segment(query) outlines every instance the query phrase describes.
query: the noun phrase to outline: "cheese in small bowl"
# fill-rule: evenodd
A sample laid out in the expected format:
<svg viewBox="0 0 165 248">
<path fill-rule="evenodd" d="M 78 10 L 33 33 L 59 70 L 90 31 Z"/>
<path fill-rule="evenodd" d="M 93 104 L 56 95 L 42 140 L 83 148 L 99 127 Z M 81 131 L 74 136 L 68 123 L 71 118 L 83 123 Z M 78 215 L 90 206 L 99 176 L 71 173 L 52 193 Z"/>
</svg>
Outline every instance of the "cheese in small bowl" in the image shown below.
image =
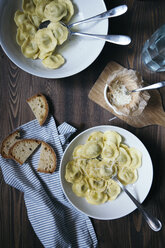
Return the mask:
<svg viewBox="0 0 165 248">
<path fill-rule="evenodd" d="M 133 70 L 124 68 L 123 70 L 117 72 L 110 75 L 109 75 L 104 91 L 104 97 L 107 103 L 114 111 L 116 113 L 120 115 L 131 116 L 137 116 L 141 114 L 146 106 L 150 97 L 149 93 L 145 91 L 141 92 L 137 92 L 131 93 L 132 90 L 142 87 L 144 82 L 140 74 Z"/>
</svg>

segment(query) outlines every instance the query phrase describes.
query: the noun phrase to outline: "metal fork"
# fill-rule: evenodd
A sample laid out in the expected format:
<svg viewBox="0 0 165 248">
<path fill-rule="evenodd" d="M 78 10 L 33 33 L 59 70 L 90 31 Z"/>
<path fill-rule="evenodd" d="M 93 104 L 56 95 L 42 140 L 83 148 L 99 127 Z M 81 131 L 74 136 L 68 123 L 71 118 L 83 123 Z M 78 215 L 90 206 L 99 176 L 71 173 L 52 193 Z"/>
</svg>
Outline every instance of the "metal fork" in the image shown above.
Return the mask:
<svg viewBox="0 0 165 248">
<path fill-rule="evenodd" d="M 121 188 L 129 197 L 134 203 L 137 207 L 138 209 L 142 214 L 142 215 L 147 223 L 150 227 L 152 230 L 156 232 L 161 230 L 162 226 L 161 222 L 155 217 L 154 217 L 145 210 L 144 208 L 135 198 L 126 188 L 118 179 L 116 174 L 114 177 L 113 175 L 113 179 L 118 183 Z"/>
</svg>

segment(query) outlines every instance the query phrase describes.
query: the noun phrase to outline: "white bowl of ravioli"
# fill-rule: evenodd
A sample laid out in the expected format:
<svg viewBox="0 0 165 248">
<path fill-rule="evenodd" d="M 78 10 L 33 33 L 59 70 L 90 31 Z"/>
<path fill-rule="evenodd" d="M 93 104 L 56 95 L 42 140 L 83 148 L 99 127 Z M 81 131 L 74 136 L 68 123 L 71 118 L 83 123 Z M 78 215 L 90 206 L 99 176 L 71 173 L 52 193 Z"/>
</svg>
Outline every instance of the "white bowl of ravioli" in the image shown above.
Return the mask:
<svg viewBox="0 0 165 248">
<path fill-rule="evenodd" d="M 134 204 L 112 179 L 113 173 L 117 173 L 120 179 L 137 199 L 142 203 L 146 197 L 152 184 L 153 174 L 152 162 L 149 154 L 147 150 L 140 140 L 135 135 L 124 129 L 118 127 L 105 125 L 106 126 L 97 126 L 86 130 L 73 139 L 65 151 L 60 164 L 60 175 L 61 185 L 67 198 L 76 209 L 92 218 L 107 220 L 120 218 L 130 213 L 137 208 Z"/>
<path fill-rule="evenodd" d="M 41 34 L 44 31 L 40 31 L 37 40 L 45 42 L 44 37 L 45 35 L 52 40 L 51 48 L 45 49 L 43 51 L 43 44 L 38 43 L 36 44 L 30 40 L 32 39 L 26 36 L 26 42 L 22 43 L 26 32 L 31 32 L 31 37 L 35 37 L 34 33 L 39 31 L 37 27 L 41 20 L 50 19 L 48 14 L 52 4 L 56 5 L 62 2 L 62 6 L 66 6 L 67 10 L 63 9 L 60 11 L 62 21 L 68 23 L 72 23 L 98 14 L 107 10 L 103 0 L 83 0 L 85 1 L 77 0 L 78 1 L 70 0 L 52 0 L 48 1 L 42 0 L 41 1 L 23 0 L 24 6 L 28 6 L 22 9 L 22 0 L 16 1 L 2 0 L 0 3 L 1 16 L 0 25 L 0 39 L 1 45 L 4 51 L 11 60 L 14 63 L 23 70 L 33 75 L 46 78 L 64 78 L 75 74 L 85 69 L 98 57 L 104 46 L 105 42 L 100 40 L 85 38 L 76 36 L 68 37 L 70 38 L 65 37 L 66 41 L 62 41 L 57 39 L 55 40 L 49 32 Z M 79 25 L 76 30 L 89 33 L 107 34 L 108 30 L 108 20 L 101 20 L 103 21 Z M 17 10 L 21 12 L 17 12 L 17 16 L 23 11 L 26 15 L 25 19 L 21 14 L 14 22 L 14 17 Z M 28 22 L 33 23 L 34 28 L 30 28 L 30 25 L 26 26 L 23 23 L 26 18 L 28 18 Z M 47 3 L 46 7 L 40 6 L 43 2 Z M 52 50 L 54 57 L 49 60 Z M 41 17 L 42 12 L 45 12 L 45 17 Z M 52 61 L 57 62 L 57 66 L 52 64 Z M 68 6 L 71 1 L 73 9 Z M 29 55 L 32 51 L 33 56 L 30 59 Z M 39 48 L 38 55 L 37 52 L 37 45 Z M 21 28 L 17 25 L 21 23 Z M 27 45 L 31 48 L 27 50 Z M 45 59 L 43 64 L 41 61 Z M 60 68 L 54 69 L 50 69 L 58 67 Z M 73 16 L 68 17 L 69 14 Z M 89 8 L 86 8 L 87 4 Z M 33 53 L 35 49 L 36 53 Z"/>
</svg>

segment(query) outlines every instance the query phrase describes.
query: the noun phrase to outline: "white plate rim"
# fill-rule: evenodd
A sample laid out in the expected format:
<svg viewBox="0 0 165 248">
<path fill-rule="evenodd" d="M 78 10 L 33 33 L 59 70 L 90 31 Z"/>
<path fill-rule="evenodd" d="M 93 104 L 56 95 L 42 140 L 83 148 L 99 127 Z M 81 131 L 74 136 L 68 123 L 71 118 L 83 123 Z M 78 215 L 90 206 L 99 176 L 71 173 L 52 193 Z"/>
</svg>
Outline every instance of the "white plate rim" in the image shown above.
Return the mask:
<svg viewBox="0 0 165 248">
<path fill-rule="evenodd" d="M 140 143 L 144 149 L 146 154 L 147 154 L 150 162 L 150 172 L 149 170 L 150 176 L 150 180 L 147 191 L 141 200 L 138 200 L 142 203 L 146 198 L 151 188 L 153 179 L 153 168 L 152 161 L 150 155 L 148 151 L 144 145 L 140 140 L 140 139 L 135 136 L 134 134 L 127 130 L 117 126 L 107 125 L 101 125 L 99 126 L 92 127 L 90 128 L 85 130 L 76 136 L 69 144 L 64 152 L 60 162 L 60 166 L 59 170 L 60 174 L 60 183 L 64 194 L 73 207 L 79 211 L 80 212 L 92 218 L 96 219 L 105 220 L 109 220 L 118 219 L 123 217 L 133 212 L 137 207 L 133 204 L 134 205 L 131 210 L 124 214 L 125 215 L 121 215 L 119 214 L 116 218 L 116 215 L 113 219 L 113 217 L 102 217 L 91 214 L 86 213 L 88 212 L 83 211 L 80 209 L 71 201 L 64 188 L 62 176 L 62 172 L 63 160 L 69 148 L 78 138 L 82 136 L 88 132 L 93 132 L 97 130 L 98 132 L 98 130 L 102 131 L 106 129 L 109 130 L 113 130 L 119 132 L 119 133 L 125 131 L 123 132 L 127 133 L 133 137 L 140 142 Z M 130 202 L 132 201 L 128 198 Z M 93 206 L 97 206 L 95 205 L 90 205 Z M 130 188 L 129 190 L 131 191 Z M 105 204 L 107 204 L 106 202 Z M 135 184 L 136 186 L 136 183 Z"/>
</svg>

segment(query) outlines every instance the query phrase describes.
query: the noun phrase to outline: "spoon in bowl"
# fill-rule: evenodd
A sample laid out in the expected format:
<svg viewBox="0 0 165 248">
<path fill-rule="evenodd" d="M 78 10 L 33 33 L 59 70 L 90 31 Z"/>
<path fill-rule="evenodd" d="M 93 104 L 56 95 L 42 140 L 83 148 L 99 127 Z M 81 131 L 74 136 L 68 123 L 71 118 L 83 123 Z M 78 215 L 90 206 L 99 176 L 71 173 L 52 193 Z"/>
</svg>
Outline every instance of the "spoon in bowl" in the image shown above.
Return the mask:
<svg viewBox="0 0 165 248">
<path fill-rule="evenodd" d="M 116 44 L 121 45 L 129 45 L 131 41 L 131 38 L 129 36 L 123 35 L 101 35 L 85 33 L 74 31 L 71 30 L 69 26 L 64 23 L 60 21 L 60 23 L 66 27 L 68 29 L 69 33 L 70 36 L 74 35 L 87 37 L 92 38 L 100 39 L 101 40 Z M 50 24 L 50 21 L 46 21 L 40 24 L 42 24 L 42 26 L 38 28 L 40 29 L 45 28 Z"/>
<path fill-rule="evenodd" d="M 127 11 L 128 7 L 126 5 L 122 5 L 117 7 L 116 7 L 108 11 L 104 12 L 100 14 L 87 19 L 76 22 L 69 25 L 67 25 L 64 23 L 60 21 L 61 24 L 65 26 L 68 30 L 70 35 L 84 36 L 85 37 L 94 38 L 102 40 L 116 44 L 121 45 L 126 45 L 130 44 L 131 40 L 131 38 L 127 36 L 123 35 L 103 35 L 91 34 L 79 32 L 72 31 L 71 28 L 74 26 L 88 22 L 100 20 L 112 17 L 115 17 L 123 14 Z M 45 28 L 50 24 L 50 20 L 48 20 L 43 22 L 39 25 L 39 29 L 41 29 Z"/>
<path fill-rule="evenodd" d="M 158 82 L 154 84 L 144 87 L 132 90 L 133 91 L 128 91 L 129 93 L 138 92 L 146 90 L 152 90 L 164 87 L 165 85 L 165 81 L 161 81 L 163 82 Z"/>
<path fill-rule="evenodd" d="M 123 14 L 127 11 L 128 8 L 127 5 L 122 5 L 118 6 L 110 10 L 104 12 L 95 16 L 79 21 L 68 25 L 68 28 L 70 28 L 77 25 L 93 21 L 96 21 L 105 19 L 119 16 Z M 49 25 L 51 21 L 50 20 L 46 20 L 48 21 L 45 21 L 40 24 L 38 29 L 46 28 Z"/>
<path fill-rule="evenodd" d="M 162 226 L 161 222 L 155 217 L 154 217 L 150 214 L 147 212 L 146 211 L 143 207 L 135 198 L 126 188 L 122 183 L 118 180 L 117 175 L 114 175 L 112 179 L 113 179 L 118 183 L 121 188 L 129 197 L 134 203 L 138 209 L 142 214 L 142 215 L 147 223 L 149 225 L 152 230 L 156 232 L 161 230 Z"/>
<path fill-rule="evenodd" d="M 132 39 L 128 36 L 124 35 L 103 35 L 93 34 L 85 33 L 74 31 L 73 31 L 69 28 L 70 27 L 60 21 L 60 23 L 66 27 L 68 29 L 69 33 L 70 36 L 74 35 L 87 37 L 92 38 L 98 39 L 112 43 L 120 45 L 126 45 L 130 44 L 131 40 Z"/>
</svg>

